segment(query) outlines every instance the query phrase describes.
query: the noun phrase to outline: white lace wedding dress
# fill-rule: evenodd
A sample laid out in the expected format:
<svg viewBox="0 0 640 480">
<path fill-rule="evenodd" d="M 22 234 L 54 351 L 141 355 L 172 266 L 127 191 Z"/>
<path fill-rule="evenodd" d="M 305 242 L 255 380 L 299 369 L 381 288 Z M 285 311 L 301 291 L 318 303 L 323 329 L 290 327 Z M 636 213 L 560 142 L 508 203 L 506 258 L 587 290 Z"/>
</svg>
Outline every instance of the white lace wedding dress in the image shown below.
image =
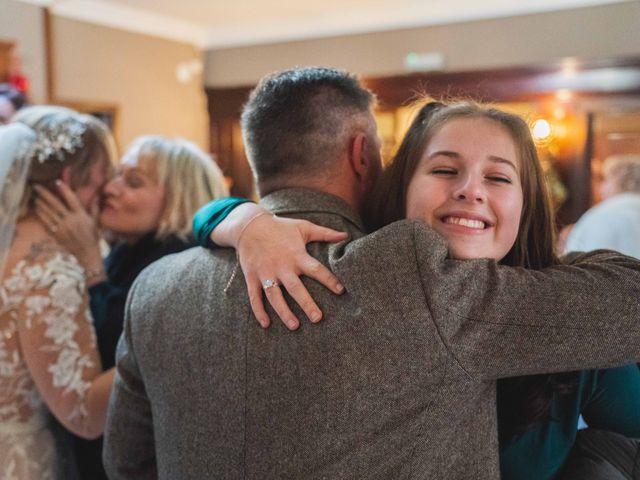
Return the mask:
<svg viewBox="0 0 640 480">
<path fill-rule="evenodd" d="M 87 416 L 85 404 L 90 386 L 90 381 L 101 368 L 95 345 L 95 336 L 88 308 L 88 301 L 82 268 L 72 256 L 50 243 L 38 249 L 33 248 L 25 258 L 6 266 L 4 277 L 0 284 L 0 480 L 43 480 L 60 478 L 58 467 L 59 460 L 52 435 L 47 426 L 46 414 L 49 409 L 67 428 L 72 427 L 81 432 Z"/>
</svg>

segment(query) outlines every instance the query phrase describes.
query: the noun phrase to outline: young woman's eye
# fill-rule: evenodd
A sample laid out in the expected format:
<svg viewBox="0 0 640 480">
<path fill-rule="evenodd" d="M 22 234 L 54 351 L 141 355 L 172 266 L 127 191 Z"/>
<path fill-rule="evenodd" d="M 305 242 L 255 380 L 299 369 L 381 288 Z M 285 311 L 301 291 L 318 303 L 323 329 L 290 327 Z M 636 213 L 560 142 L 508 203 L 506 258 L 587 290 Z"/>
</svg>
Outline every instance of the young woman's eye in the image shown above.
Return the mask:
<svg viewBox="0 0 640 480">
<path fill-rule="evenodd" d="M 455 175 L 456 173 L 457 172 L 453 169 L 449 168 L 437 168 L 432 170 L 432 174 L 437 175 L 446 176 L 451 175 Z"/>
<path fill-rule="evenodd" d="M 512 182 L 512 180 L 510 178 L 501 176 L 488 176 L 487 179 L 489 179 L 491 181 L 499 183 L 504 183 L 511 184 Z"/>
</svg>

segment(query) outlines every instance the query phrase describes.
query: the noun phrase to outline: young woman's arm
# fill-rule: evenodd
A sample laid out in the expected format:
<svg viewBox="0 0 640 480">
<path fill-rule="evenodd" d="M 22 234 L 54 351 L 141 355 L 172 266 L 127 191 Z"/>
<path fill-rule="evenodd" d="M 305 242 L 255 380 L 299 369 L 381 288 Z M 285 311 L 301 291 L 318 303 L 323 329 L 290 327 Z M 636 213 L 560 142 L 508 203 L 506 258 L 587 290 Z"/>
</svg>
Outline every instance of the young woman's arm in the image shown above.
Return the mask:
<svg viewBox="0 0 640 480">
<path fill-rule="evenodd" d="M 221 222 L 238 206 L 245 203 L 251 203 L 251 200 L 235 197 L 228 197 L 222 199 L 211 201 L 199 209 L 194 216 L 192 226 L 194 237 L 201 246 L 213 249 L 218 246 L 213 241 L 211 237 L 212 233 Z"/>
<path fill-rule="evenodd" d="M 299 321 L 287 305 L 280 287 L 284 287 L 313 323 L 322 319 L 321 311 L 300 280 L 300 276 L 305 275 L 319 282 L 336 294 L 341 294 L 344 290 L 338 279 L 321 263 L 306 252 L 306 244 L 314 241 L 333 242 L 346 240 L 347 234 L 313 224 L 306 221 L 277 217 L 259 205 L 231 198 L 212 202 L 204 206 L 194 217 L 194 233 L 200 244 L 209 248 L 222 247 L 233 247 L 237 249 L 239 262 L 245 277 L 251 305 L 256 318 L 263 327 L 268 327 L 270 320 L 264 308 L 262 297 L 263 292 L 283 322 L 292 330 L 299 328 Z"/>
</svg>

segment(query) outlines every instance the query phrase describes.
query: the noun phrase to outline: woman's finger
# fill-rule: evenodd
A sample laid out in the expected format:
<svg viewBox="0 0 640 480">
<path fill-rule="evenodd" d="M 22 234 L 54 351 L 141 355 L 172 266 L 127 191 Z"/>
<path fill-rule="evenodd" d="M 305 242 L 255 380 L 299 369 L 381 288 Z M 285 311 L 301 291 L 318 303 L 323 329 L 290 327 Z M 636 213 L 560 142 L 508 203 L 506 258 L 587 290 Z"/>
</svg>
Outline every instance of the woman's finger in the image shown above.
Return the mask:
<svg viewBox="0 0 640 480">
<path fill-rule="evenodd" d="M 70 210 L 75 211 L 82 209 L 82 207 L 76 195 L 70 188 L 70 187 L 63 182 L 57 179 L 56 185 L 63 199 Z"/>
<path fill-rule="evenodd" d="M 279 285 L 276 283 L 271 286 L 267 283 L 263 282 L 263 289 L 267 299 L 277 314 L 289 330 L 295 330 L 299 327 L 300 322 L 290 309 L 285 300 Z M 275 282 L 275 280 L 271 280 L 271 282 Z"/>
<path fill-rule="evenodd" d="M 92 220 L 96 223 L 99 221 L 100 210 L 100 206 L 98 202 L 94 202 L 90 207 L 88 213 Z"/>
<path fill-rule="evenodd" d="M 337 242 L 345 240 L 349 237 L 348 233 L 338 231 L 325 227 L 319 226 L 309 222 L 305 222 L 301 227 L 301 232 L 306 243 L 315 241 L 324 242 Z"/>
<path fill-rule="evenodd" d="M 270 324 L 270 319 L 264 308 L 262 288 L 260 283 L 257 279 L 253 281 L 246 280 L 247 289 L 250 303 L 253 313 L 260 325 L 264 328 L 268 328 Z"/>
<path fill-rule="evenodd" d="M 298 276 L 294 275 L 282 279 L 282 285 L 301 308 L 312 323 L 318 323 L 322 318 L 322 312 L 311 296 L 306 288 Z"/>
<path fill-rule="evenodd" d="M 301 267 L 300 268 L 302 274 L 313 279 L 321 284 L 334 293 L 339 295 L 344 293 L 344 287 L 338 278 L 329 269 L 316 259 L 306 254 L 306 259 L 300 262 Z"/>
<path fill-rule="evenodd" d="M 43 210 L 37 209 L 36 208 L 35 213 L 36 215 L 45 227 L 46 228 L 53 233 L 57 232 L 57 225 L 53 219 L 42 211 Z"/>
<path fill-rule="evenodd" d="M 56 196 L 47 189 L 38 185 L 34 186 L 39 198 L 44 202 L 54 211 L 59 215 L 63 216 L 70 211 L 69 210 L 66 205 L 61 202 Z"/>
<path fill-rule="evenodd" d="M 36 198 L 34 204 L 36 213 L 38 213 L 40 218 L 44 218 L 47 224 L 57 223 L 59 219 L 58 215 L 49 205 L 39 198 Z"/>
</svg>

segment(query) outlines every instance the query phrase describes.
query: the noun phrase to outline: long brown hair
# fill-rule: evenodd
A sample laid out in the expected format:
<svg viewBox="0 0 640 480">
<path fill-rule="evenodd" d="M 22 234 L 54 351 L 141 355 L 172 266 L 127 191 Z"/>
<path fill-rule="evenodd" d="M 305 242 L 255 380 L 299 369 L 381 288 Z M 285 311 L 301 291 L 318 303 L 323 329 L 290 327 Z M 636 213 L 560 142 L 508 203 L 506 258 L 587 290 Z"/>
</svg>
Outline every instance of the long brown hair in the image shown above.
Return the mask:
<svg viewBox="0 0 640 480">
<path fill-rule="evenodd" d="M 555 233 L 555 220 L 545 179 L 529 129 L 525 121 L 516 115 L 497 109 L 466 101 L 452 103 L 428 102 L 420 108 L 391 163 L 382 174 L 371 203 L 366 220 L 369 227 L 374 229 L 406 217 L 406 200 L 408 187 L 428 143 L 435 134 L 449 121 L 464 118 L 483 118 L 497 123 L 512 137 L 520 162 L 520 177 L 523 193 L 523 209 L 517 238 L 512 248 L 501 262 L 507 265 L 538 269 L 557 264 L 558 261 L 553 252 Z"/>
<path fill-rule="evenodd" d="M 430 140 L 445 124 L 455 119 L 472 118 L 483 118 L 497 123 L 509 134 L 514 143 L 520 163 L 520 177 L 523 193 L 523 208 L 517 237 L 513 247 L 499 263 L 533 269 L 539 269 L 560 264 L 554 252 L 555 220 L 547 185 L 529 129 L 525 121 L 516 115 L 494 108 L 467 101 L 447 103 L 428 101 L 419 109 L 391 163 L 382 174 L 364 219 L 371 230 L 406 217 L 406 204 L 408 187 Z M 538 375 L 499 380 L 498 385 L 498 411 L 501 442 L 526 431 L 537 423 L 548 419 L 551 403 L 555 394 L 562 395 L 573 391 L 577 382 L 576 372 Z"/>
</svg>

